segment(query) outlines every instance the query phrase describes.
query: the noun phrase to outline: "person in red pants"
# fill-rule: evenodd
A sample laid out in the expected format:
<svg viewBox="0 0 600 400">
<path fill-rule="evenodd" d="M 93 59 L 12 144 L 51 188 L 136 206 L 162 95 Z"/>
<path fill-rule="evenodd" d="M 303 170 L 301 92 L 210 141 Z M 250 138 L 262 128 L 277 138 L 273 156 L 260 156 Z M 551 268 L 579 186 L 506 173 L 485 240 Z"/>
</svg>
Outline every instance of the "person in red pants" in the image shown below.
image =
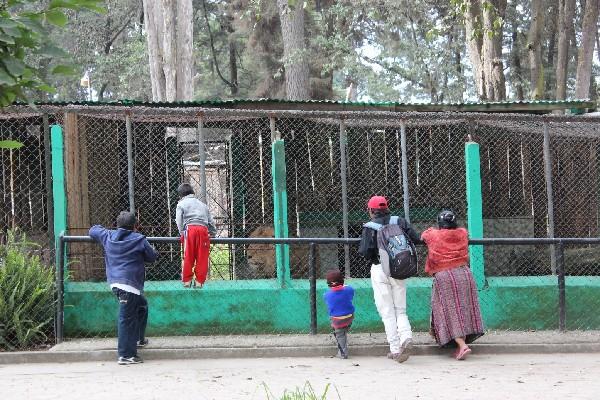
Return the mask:
<svg viewBox="0 0 600 400">
<path fill-rule="evenodd" d="M 184 287 L 191 287 L 194 276 L 196 287 L 202 287 L 205 283 L 208 271 L 208 265 L 210 246 L 210 237 L 216 235 L 216 230 L 209 210 L 206 204 L 195 197 L 194 191 L 191 185 L 187 183 L 183 183 L 177 188 L 180 199 L 176 208 L 176 222 L 180 234 L 183 252 L 182 269 L 182 280 Z"/>
</svg>

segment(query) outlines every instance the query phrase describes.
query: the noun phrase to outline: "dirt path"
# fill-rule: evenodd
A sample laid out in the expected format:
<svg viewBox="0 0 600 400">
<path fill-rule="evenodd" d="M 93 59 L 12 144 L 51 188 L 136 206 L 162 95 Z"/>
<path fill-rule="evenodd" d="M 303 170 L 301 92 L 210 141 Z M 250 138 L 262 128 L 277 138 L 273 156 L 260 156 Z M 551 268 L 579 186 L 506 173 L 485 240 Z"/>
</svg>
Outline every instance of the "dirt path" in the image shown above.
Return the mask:
<svg viewBox="0 0 600 400">
<path fill-rule="evenodd" d="M 474 355 L 463 363 L 444 356 L 417 356 L 400 365 L 381 357 L 358 357 L 347 360 L 324 358 L 233 359 L 177 361 L 152 361 L 141 365 L 119 366 L 115 363 L 89 363 L 0 365 L 0 399 L 62 399 L 118 399 L 123 398 L 180 400 L 195 399 L 267 399 L 265 384 L 275 398 L 279 398 L 285 389 L 292 390 L 308 381 L 319 396 L 330 383 L 328 399 L 435 399 L 537 399 L 597 399 L 600 392 L 600 354 L 525 355 L 524 354 L 494 356 Z"/>
</svg>

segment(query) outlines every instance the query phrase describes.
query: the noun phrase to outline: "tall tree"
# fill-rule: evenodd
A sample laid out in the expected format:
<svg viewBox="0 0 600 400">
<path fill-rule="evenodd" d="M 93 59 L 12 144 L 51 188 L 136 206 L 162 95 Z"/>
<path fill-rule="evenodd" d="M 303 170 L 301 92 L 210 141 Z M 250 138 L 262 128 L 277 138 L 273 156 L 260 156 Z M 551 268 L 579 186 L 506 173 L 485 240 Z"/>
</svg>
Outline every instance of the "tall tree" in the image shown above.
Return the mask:
<svg viewBox="0 0 600 400">
<path fill-rule="evenodd" d="M 556 69 L 556 100 L 563 100 L 566 98 L 568 66 L 569 60 L 569 45 L 573 30 L 574 27 L 573 22 L 575 10 L 575 0 L 559 0 L 559 15 L 558 38 L 557 52 Z"/>
<path fill-rule="evenodd" d="M 544 0 L 531 0 L 531 23 L 529 31 L 527 48 L 529 53 L 530 77 L 530 98 L 536 100 L 544 98 L 544 68 L 542 58 L 542 36 L 544 25 Z"/>
<path fill-rule="evenodd" d="M 506 0 L 465 0 L 458 5 L 464 16 L 469 55 L 472 64 L 479 100 L 503 101 L 506 97 L 505 79 L 502 56 L 502 26 L 507 4 Z"/>
<path fill-rule="evenodd" d="M 487 100 L 484 72 L 482 62 L 483 35 L 479 26 L 481 19 L 481 9 L 479 0 L 466 0 L 464 4 L 465 14 L 464 13 L 465 25 L 465 31 L 469 55 L 473 72 L 477 94 L 480 100 Z"/>
<path fill-rule="evenodd" d="M 484 0 L 483 13 L 483 27 L 484 31 L 483 54 L 483 64 L 486 88 L 486 95 L 488 100 L 497 101 L 505 100 L 506 96 L 506 92 L 504 70 L 502 56 L 502 22 L 504 18 L 507 2 L 506 0 Z"/>
<path fill-rule="evenodd" d="M 154 101 L 164 101 L 191 100 L 193 96 L 193 64 L 192 51 L 193 25 L 192 21 L 193 15 L 192 0 L 144 0 L 144 21 L 146 30 L 152 91 Z"/>
<path fill-rule="evenodd" d="M 232 9 L 243 17 L 237 19 L 235 25 L 240 34 L 247 36 L 245 56 L 247 56 L 246 69 L 248 76 L 248 95 L 252 97 L 265 98 L 263 97 L 278 98 L 285 98 L 285 84 L 283 74 L 283 68 L 281 60 L 283 56 L 283 47 L 280 33 L 281 29 L 279 11 L 276 2 L 270 1 L 234 0 Z"/>
<path fill-rule="evenodd" d="M 592 71 L 593 54 L 595 45 L 595 40 L 598 30 L 597 26 L 599 11 L 599 0 L 586 0 L 582 28 L 581 44 L 579 51 L 576 78 L 575 97 L 579 99 L 589 98 L 590 94 L 590 86 Z"/>
<path fill-rule="evenodd" d="M 291 2 L 288 0 L 277 0 L 281 24 L 281 29 L 283 42 L 285 69 L 286 99 L 290 100 L 305 100 L 310 98 L 309 66 L 307 60 L 304 27 L 304 13 L 303 2 L 299 1 Z"/>
<path fill-rule="evenodd" d="M 518 27 L 517 23 L 513 22 L 512 26 L 511 41 L 511 53 L 510 76 L 510 81 L 516 96 L 517 100 L 524 100 L 524 93 L 522 81 L 522 72 Z"/>
<path fill-rule="evenodd" d="M 556 77 L 555 75 L 557 50 L 556 52 L 559 20 L 558 0 L 546 0 L 547 7 L 548 11 L 544 18 L 546 22 L 545 25 L 543 43 L 542 47 L 545 47 L 546 55 L 544 63 L 545 98 L 550 99 L 555 98 Z"/>
</svg>

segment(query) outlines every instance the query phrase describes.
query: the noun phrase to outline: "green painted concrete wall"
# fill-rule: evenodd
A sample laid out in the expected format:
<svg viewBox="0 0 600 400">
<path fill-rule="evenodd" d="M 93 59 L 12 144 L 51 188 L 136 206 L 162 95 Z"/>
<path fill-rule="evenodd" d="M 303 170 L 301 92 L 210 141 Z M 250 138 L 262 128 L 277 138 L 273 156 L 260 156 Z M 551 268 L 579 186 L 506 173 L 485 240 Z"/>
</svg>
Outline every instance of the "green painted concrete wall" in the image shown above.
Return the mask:
<svg viewBox="0 0 600 400">
<path fill-rule="evenodd" d="M 309 294 L 308 280 L 292 280 L 289 287 L 281 289 L 276 280 L 257 280 L 253 281 L 209 281 L 202 290 L 183 290 L 178 281 L 147 282 L 146 293 L 150 308 L 148 332 L 149 336 L 174 335 L 289 333 L 309 333 Z M 558 329 L 558 294 L 556 276 L 516 277 L 488 278 L 486 287 L 480 293 L 480 301 L 486 329 L 535 330 Z M 83 337 L 95 335 L 115 335 L 118 304 L 105 283 L 85 283 L 67 282 L 65 297 L 65 332 L 68 337 Z M 593 306 L 600 298 L 600 277 L 566 277 L 567 325 L 569 329 L 600 329 L 600 315 Z M 356 290 L 355 300 L 356 314 L 353 331 L 383 332 L 383 326 L 376 311 L 369 279 L 353 279 L 349 282 Z M 408 315 L 414 331 L 427 331 L 429 327 L 431 279 L 425 278 L 414 278 L 408 281 Z M 328 332 L 330 328 L 325 305 L 321 299 L 327 285 L 323 281 L 317 281 L 318 328 L 319 332 Z"/>
</svg>

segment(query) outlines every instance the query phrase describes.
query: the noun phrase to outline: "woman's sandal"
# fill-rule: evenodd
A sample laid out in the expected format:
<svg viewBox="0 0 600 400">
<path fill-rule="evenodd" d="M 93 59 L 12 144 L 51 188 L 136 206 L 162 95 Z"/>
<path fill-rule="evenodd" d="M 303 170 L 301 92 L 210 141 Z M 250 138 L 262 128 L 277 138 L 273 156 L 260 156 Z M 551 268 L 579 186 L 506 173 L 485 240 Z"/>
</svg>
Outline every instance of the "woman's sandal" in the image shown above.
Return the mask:
<svg viewBox="0 0 600 400">
<path fill-rule="evenodd" d="M 456 361 L 457 360 L 464 360 L 466 357 L 471 351 L 472 350 L 468 347 L 466 347 L 462 349 L 458 349 L 455 354 Z"/>
</svg>

